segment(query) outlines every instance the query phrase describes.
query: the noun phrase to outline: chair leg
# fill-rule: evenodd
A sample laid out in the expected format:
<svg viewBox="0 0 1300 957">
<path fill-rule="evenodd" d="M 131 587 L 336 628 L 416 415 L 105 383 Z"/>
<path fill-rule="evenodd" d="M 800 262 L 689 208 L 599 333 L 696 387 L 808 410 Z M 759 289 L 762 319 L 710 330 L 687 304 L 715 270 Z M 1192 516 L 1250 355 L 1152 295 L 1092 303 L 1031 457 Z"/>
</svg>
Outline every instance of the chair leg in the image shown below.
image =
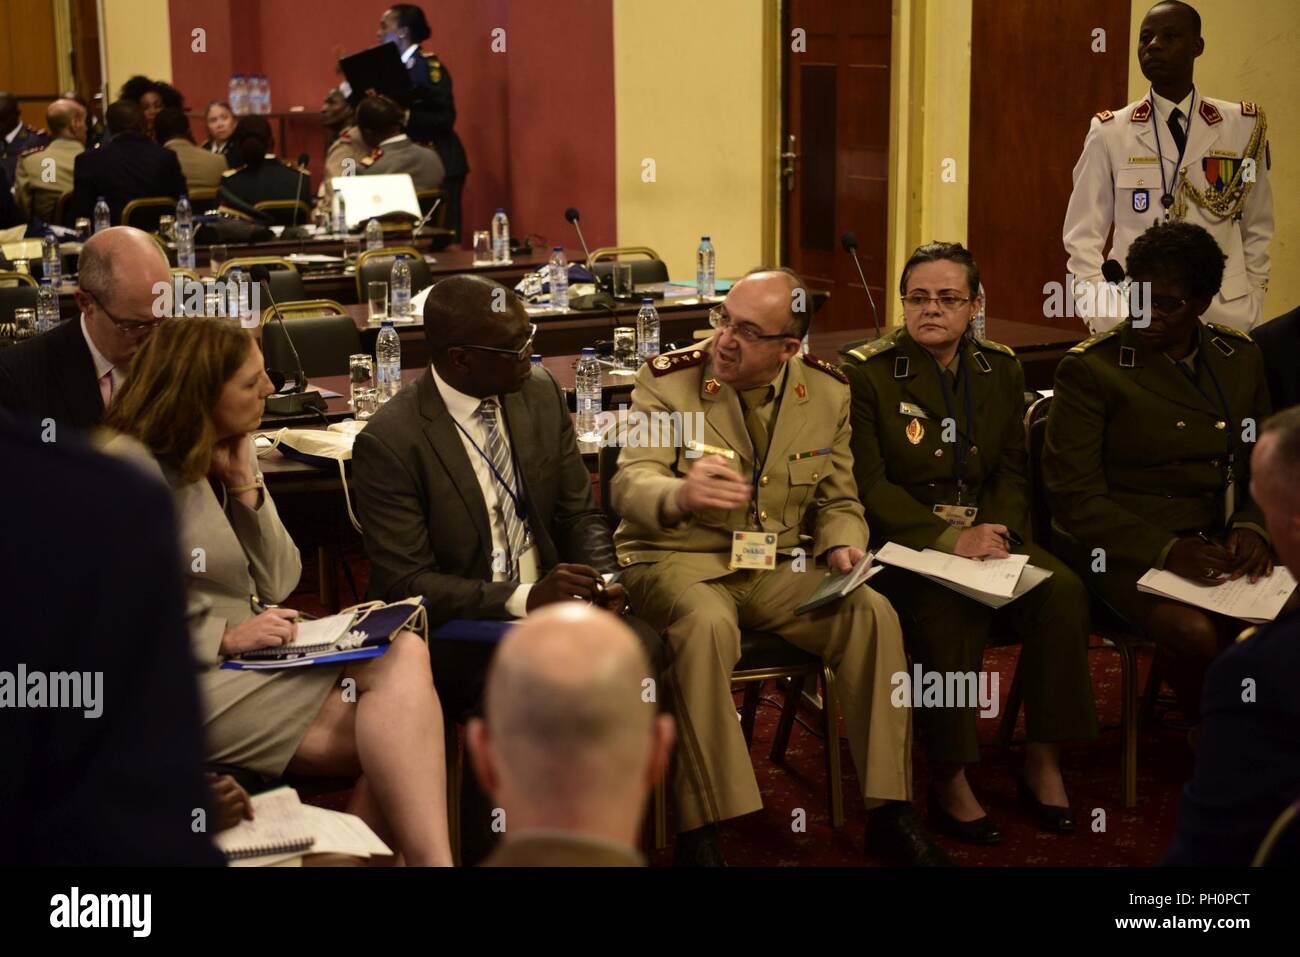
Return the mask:
<svg viewBox="0 0 1300 957">
<path fill-rule="evenodd" d="M 759 681 L 754 681 L 746 684 L 741 712 L 741 727 L 746 742 L 747 748 L 752 747 L 753 734 L 758 704 L 763 682 Z"/>
<path fill-rule="evenodd" d="M 823 696 L 828 798 L 830 807 L 831 827 L 838 828 L 844 825 L 844 807 L 843 800 L 839 726 L 839 712 L 834 675 L 830 668 L 824 666 L 822 670 Z"/>
<path fill-rule="evenodd" d="M 337 580 L 337 567 L 338 553 L 335 546 L 321 545 L 318 549 L 319 581 L 320 595 L 321 602 L 330 614 L 338 613 L 340 607 Z"/>
<path fill-rule="evenodd" d="M 770 754 L 771 761 L 779 763 L 783 762 L 796 718 L 804 687 L 807 679 L 805 675 L 790 675 L 781 716 L 776 730 Z"/>
<path fill-rule="evenodd" d="M 456 866 L 461 866 L 460 839 L 460 822 L 461 760 L 458 730 L 456 723 L 447 721 L 444 717 L 444 732 L 446 775 L 448 831 L 453 861 Z"/>
<path fill-rule="evenodd" d="M 1124 807 L 1131 808 L 1137 804 L 1136 785 L 1138 702 L 1137 692 L 1138 668 L 1136 648 L 1128 641 L 1117 641 L 1115 645 L 1121 657 L 1122 711 L 1122 802 Z"/>
<path fill-rule="evenodd" d="M 999 728 L 998 741 L 1000 747 L 1005 750 L 1011 746 L 1022 702 L 1023 693 L 1019 669 L 1018 666 L 1008 695 L 1005 711 Z"/>
<path fill-rule="evenodd" d="M 1139 726 L 1147 729 L 1153 724 L 1155 708 L 1163 680 L 1162 672 L 1159 655 L 1154 655 L 1141 703 Z"/>
</svg>

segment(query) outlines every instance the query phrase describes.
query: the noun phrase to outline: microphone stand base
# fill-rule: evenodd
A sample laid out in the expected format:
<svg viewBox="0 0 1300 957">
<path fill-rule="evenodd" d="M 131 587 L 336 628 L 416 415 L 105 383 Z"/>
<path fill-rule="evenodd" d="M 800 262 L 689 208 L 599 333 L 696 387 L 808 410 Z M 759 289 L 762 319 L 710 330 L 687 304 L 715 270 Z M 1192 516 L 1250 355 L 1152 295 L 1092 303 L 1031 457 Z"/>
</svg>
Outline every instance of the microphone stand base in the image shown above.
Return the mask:
<svg viewBox="0 0 1300 957">
<path fill-rule="evenodd" d="M 296 392 L 298 393 L 279 394 L 268 397 L 265 403 L 265 410 L 267 414 L 286 415 L 293 415 L 313 411 L 324 412 L 327 407 L 327 402 L 319 393 L 311 392 Z"/>
<path fill-rule="evenodd" d="M 614 300 L 606 293 L 594 293 L 587 295 L 572 297 L 569 302 L 569 308 L 576 311 L 591 310 L 612 310 L 615 306 Z"/>
</svg>

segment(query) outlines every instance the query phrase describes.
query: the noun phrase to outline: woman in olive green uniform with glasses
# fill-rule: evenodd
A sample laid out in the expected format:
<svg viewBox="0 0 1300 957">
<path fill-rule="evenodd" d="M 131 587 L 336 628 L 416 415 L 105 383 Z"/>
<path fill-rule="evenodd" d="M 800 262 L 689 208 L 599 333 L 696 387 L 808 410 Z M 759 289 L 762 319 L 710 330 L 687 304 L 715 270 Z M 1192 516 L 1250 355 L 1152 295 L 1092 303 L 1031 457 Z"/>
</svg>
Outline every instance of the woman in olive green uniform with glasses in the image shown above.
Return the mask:
<svg viewBox="0 0 1300 957">
<path fill-rule="evenodd" d="M 1045 581 L 997 611 L 907 570 L 889 568 L 871 582 L 892 601 L 901 618 L 914 666 L 943 675 L 982 672 L 984 649 L 992 633 L 1011 632 L 1021 644 L 1018 670 L 1023 689 L 1028 745 L 1018 795 L 1043 829 L 1068 833 L 1077 827 L 1060 774 L 1057 742 L 1095 738 L 1097 729 L 1087 665 L 1088 599 L 1081 581 L 1057 559 L 1029 540 L 1023 370 L 1010 348 L 971 336 L 968 325 L 978 308 L 979 271 L 969 252 L 957 243 L 930 243 L 916 250 L 905 266 L 900 283 L 906 324 L 855 350 L 843 368 L 851 385 L 854 471 L 876 550 L 889 541 L 914 549 L 934 549 L 973 559 L 996 559 L 1026 553 L 1031 564 L 1053 573 Z M 978 760 L 977 707 L 946 700 L 941 707 L 916 706 L 913 715 L 934 770 L 929 802 L 932 827 L 957 839 L 978 844 L 997 843 L 1002 836 L 971 790 L 964 767 Z"/>
</svg>

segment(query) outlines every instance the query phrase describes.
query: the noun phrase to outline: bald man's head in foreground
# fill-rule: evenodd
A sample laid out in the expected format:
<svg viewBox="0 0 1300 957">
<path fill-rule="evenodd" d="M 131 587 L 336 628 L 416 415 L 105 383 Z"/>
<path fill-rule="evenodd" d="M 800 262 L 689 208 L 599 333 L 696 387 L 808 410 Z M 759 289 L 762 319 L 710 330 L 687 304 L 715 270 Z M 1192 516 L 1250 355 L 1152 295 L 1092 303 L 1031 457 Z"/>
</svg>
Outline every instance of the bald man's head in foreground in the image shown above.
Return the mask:
<svg viewBox="0 0 1300 957">
<path fill-rule="evenodd" d="M 125 367 L 161 320 L 158 288 L 168 288 L 171 278 L 169 265 L 156 242 L 149 234 L 132 227 L 113 227 L 96 234 L 84 245 L 79 258 L 77 302 L 92 340 L 104 357 L 118 367 Z"/>
<path fill-rule="evenodd" d="M 582 603 L 563 603 L 535 612 L 508 633 L 497 653 L 487 680 L 484 718 L 470 721 L 467 743 L 481 783 L 505 813 L 505 840 L 526 830 L 545 829 L 600 836 L 634 846 L 649 790 L 667 767 L 675 735 L 673 718 L 657 713 L 650 665 L 635 634 L 617 617 Z"/>
</svg>

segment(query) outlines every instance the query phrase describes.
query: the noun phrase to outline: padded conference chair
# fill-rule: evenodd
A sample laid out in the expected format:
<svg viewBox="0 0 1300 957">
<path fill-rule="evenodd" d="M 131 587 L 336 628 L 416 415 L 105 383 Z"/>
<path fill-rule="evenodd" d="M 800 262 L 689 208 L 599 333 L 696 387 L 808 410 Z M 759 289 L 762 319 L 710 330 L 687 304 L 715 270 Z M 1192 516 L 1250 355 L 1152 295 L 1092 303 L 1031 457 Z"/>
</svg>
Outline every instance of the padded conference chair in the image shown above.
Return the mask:
<svg viewBox="0 0 1300 957">
<path fill-rule="evenodd" d="M 286 322 L 284 327 L 274 321 L 268 321 L 266 312 L 261 330 L 262 346 L 267 367 L 286 372 L 294 368 L 292 350 L 285 338 L 285 327 L 289 330 L 306 374 L 310 378 L 347 374 L 349 370 L 349 356 L 361 352 L 360 332 L 348 314 L 320 314 L 291 317 L 291 313 L 281 310 Z"/>
<path fill-rule="evenodd" d="M 195 216 L 203 215 L 215 211 L 219 204 L 217 188 L 200 188 L 190 190 L 188 197 L 190 201 L 192 211 Z"/>
<path fill-rule="evenodd" d="M 267 295 L 267 286 L 276 303 L 283 304 L 287 302 L 307 300 L 307 293 L 301 275 L 294 263 L 281 257 L 262 256 L 235 257 L 223 262 L 218 273 L 218 278 L 224 278 L 231 269 L 240 268 L 247 276 L 255 265 L 265 265 L 268 269 L 268 281 L 263 287 L 262 296 L 263 303 L 269 304 L 270 300 Z"/>
<path fill-rule="evenodd" d="M 122 210 L 121 225 L 131 226 L 152 233 L 158 230 L 161 217 L 175 214 L 177 198 L 168 196 L 153 196 L 134 199 L 128 202 Z"/>
<path fill-rule="evenodd" d="M 669 277 L 667 266 L 653 249 L 642 246 L 630 247 L 605 247 L 599 248 L 591 253 L 592 272 L 603 281 L 612 275 L 614 261 L 631 260 L 633 283 L 637 285 L 652 283 L 668 282 Z"/>
<path fill-rule="evenodd" d="M 788 679 L 782 710 L 770 751 L 773 763 L 783 763 L 790 737 L 808 681 L 822 681 L 820 729 L 824 736 L 828 799 L 832 827 L 842 827 L 844 820 L 838 702 L 834 674 L 819 656 L 803 651 L 773 633 L 748 629 L 741 629 L 741 656 L 731 675 L 731 683 L 745 688 L 740 717 L 746 744 L 752 748 L 753 730 L 763 684 L 772 679 Z M 602 446 L 598 456 L 601 505 L 611 529 L 617 527 L 620 518 L 611 506 L 610 485 L 617 469 L 618 446 Z M 660 822 L 666 815 L 666 798 L 661 785 L 656 791 L 656 847 L 666 846 L 666 826 Z"/>
<path fill-rule="evenodd" d="M 395 259 L 400 254 L 406 256 L 411 272 L 411 290 L 412 296 L 432 284 L 432 273 L 421 252 L 412 246 L 393 246 L 381 249 L 364 251 L 358 257 L 356 271 L 358 302 L 363 303 L 368 302 L 368 283 L 374 281 L 391 282 L 391 274 Z"/>
<path fill-rule="evenodd" d="M 254 204 L 254 209 L 268 219 L 274 225 L 287 227 L 293 225 L 312 225 L 312 210 L 306 202 L 299 200 L 264 200 Z"/>
</svg>

